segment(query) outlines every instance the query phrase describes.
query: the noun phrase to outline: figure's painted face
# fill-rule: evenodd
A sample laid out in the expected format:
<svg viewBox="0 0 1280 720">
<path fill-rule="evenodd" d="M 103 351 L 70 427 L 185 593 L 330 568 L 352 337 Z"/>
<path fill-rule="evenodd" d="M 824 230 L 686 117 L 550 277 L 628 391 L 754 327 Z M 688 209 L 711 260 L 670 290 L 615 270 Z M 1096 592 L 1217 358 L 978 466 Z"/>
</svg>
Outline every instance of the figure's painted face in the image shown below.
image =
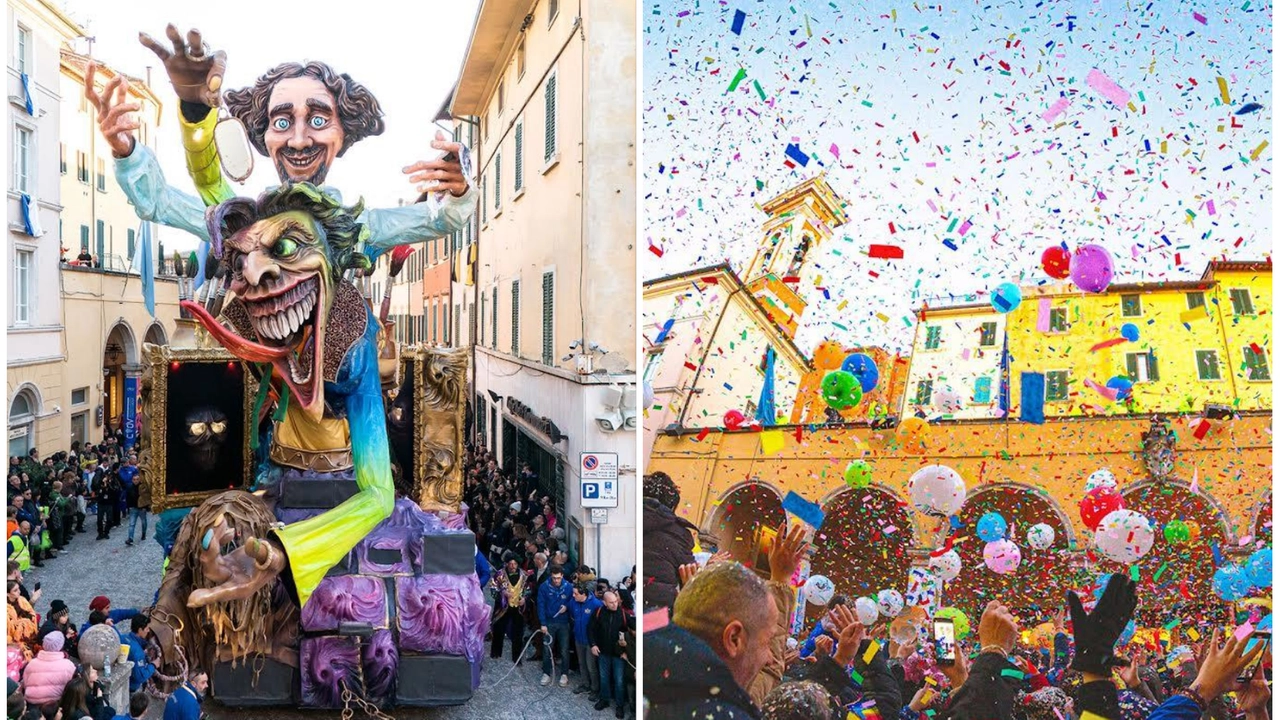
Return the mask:
<svg viewBox="0 0 1280 720">
<path fill-rule="evenodd" d="M 304 76 L 280 80 L 272 90 L 269 100 L 268 124 L 263 139 L 270 157 L 276 166 L 280 181 L 308 182 L 320 186 L 344 142 L 345 134 L 337 114 L 335 99 L 322 82 L 316 78 Z"/>
<path fill-rule="evenodd" d="M 218 453 L 227 438 L 228 424 L 225 414 L 216 408 L 200 408 L 189 412 L 185 419 L 184 432 L 184 440 L 191 449 L 191 456 L 195 465 L 204 472 L 212 472 L 217 463 Z"/>
<path fill-rule="evenodd" d="M 331 270 L 323 231 L 311 215 L 301 211 L 290 211 L 259 220 L 226 240 L 223 255 L 232 272 L 230 288 L 243 303 L 260 343 L 243 340 L 227 348 L 243 358 L 246 352 L 270 358 L 304 410 L 314 414 L 323 409 L 322 375 L 325 326 L 334 296 L 334 274 Z"/>
</svg>

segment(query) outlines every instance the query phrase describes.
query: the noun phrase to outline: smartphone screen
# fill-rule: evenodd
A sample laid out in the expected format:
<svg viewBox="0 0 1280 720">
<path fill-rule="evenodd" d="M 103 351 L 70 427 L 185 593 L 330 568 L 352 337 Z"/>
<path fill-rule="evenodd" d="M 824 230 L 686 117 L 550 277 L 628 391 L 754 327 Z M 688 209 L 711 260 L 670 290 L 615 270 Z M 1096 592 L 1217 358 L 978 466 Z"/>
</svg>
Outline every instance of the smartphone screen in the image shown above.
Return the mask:
<svg viewBox="0 0 1280 720">
<path fill-rule="evenodd" d="M 933 625 L 933 636 L 935 647 L 935 654 L 937 662 L 942 665 L 951 665 L 955 663 L 957 651 L 955 637 L 954 622 L 948 619 L 935 619 Z"/>
<path fill-rule="evenodd" d="M 1271 633 L 1266 631 L 1255 631 L 1252 635 L 1243 652 L 1246 654 L 1252 651 L 1256 647 L 1258 643 L 1269 643 L 1271 639 Z M 1264 650 L 1255 660 L 1247 665 L 1241 672 L 1237 679 L 1240 683 L 1248 683 L 1252 678 L 1256 668 L 1261 659 L 1268 651 Z"/>
</svg>

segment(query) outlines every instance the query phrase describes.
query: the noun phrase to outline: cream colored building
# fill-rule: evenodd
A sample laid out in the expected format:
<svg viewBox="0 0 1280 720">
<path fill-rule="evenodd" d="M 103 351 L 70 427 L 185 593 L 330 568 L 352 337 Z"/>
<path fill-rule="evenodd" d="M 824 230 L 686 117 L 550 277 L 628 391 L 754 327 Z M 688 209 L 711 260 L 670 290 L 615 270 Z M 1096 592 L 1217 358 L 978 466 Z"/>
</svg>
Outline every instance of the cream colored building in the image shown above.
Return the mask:
<svg viewBox="0 0 1280 720">
<path fill-rule="evenodd" d="M 63 365 L 67 353 L 64 341 L 64 310 L 59 292 L 59 227 L 62 205 L 60 177 L 58 173 L 60 118 L 63 112 L 59 54 L 62 45 L 84 35 L 83 30 L 48 0 L 10 0 L 7 5 L 8 57 L 6 109 L 10 165 L 7 199 L 8 239 L 5 258 L 9 268 L 6 303 L 8 436 L 10 454 L 23 454 L 32 447 L 51 448 L 64 437 L 68 417 L 61 411 L 64 402 Z"/>
<path fill-rule="evenodd" d="M 994 418 L 1004 416 L 1000 406 L 1000 394 L 1003 371 L 1002 361 L 1005 343 L 1005 315 L 998 313 L 990 303 L 970 303 L 942 308 L 927 308 L 917 311 L 917 323 L 901 417 L 907 417 L 919 413 L 931 418 L 945 416 L 956 419 Z M 959 399 L 959 407 L 939 408 L 939 394 L 951 392 Z"/>
<path fill-rule="evenodd" d="M 636 8 L 633 2 L 484 1 L 480 7 L 450 111 L 455 118 L 476 117 L 480 128 L 473 147 L 480 188 L 477 275 L 479 302 L 474 368 L 475 431 L 510 471 L 527 461 L 564 514 L 570 554 L 613 579 L 626 575 L 635 561 L 635 505 L 640 501 L 635 444 L 636 152 Z M 582 453 L 617 453 L 619 501 L 595 534 L 580 488 Z"/>
</svg>

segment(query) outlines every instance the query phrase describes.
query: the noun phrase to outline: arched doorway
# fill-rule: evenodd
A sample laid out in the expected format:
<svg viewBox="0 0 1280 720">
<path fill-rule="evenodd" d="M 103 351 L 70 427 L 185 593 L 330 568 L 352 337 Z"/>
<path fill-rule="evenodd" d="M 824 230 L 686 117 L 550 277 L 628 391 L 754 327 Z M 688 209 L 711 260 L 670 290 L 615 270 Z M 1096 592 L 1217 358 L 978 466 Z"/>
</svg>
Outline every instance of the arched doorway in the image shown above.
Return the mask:
<svg viewBox="0 0 1280 720">
<path fill-rule="evenodd" d="M 130 326 L 121 319 L 111 329 L 106 339 L 103 356 L 104 415 L 108 430 L 113 430 L 122 427 L 122 417 L 124 410 L 124 382 L 126 365 L 136 365 L 138 361 L 138 343 Z"/>
<path fill-rule="evenodd" d="M 842 491 L 823 505 L 825 518 L 814 539 L 815 550 L 811 565 L 811 574 L 824 575 L 833 581 L 837 592 L 853 597 L 874 596 L 882 590 L 894 589 L 905 595 L 910 558 L 909 551 L 913 543 L 913 527 L 904 507 L 893 493 L 875 486 Z"/>
<path fill-rule="evenodd" d="M 159 346 L 168 344 L 167 334 L 163 326 L 158 322 L 153 322 L 148 328 L 144 337 L 144 342 Z"/>
<path fill-rule="evenodd" d="M 1070 548 L 1070 524 L 1063 512 L 1049 496 L 1033 488 L 1012 484 L 985 485 L 970 493 L 959 514 L 959 528 L 953 532 L 953 537 L 966 539 L 955 547 L 962 560 L 962 569 L 958 577 L 944 586 L 943 604 L 961 609 L 975 624 L 987 602 L 997 599 L 1010 607 L 1026 622 L 1047 618 L 1065 603 L 1066 591 L 1076 586 L 1078 578 L 1062 554 Z M 987 512 L 998 512 L 1009 525 L 1008 538 L 1018 546 L 1022 560 L 1016 571 L 1004 575 L 998 574 L 986 567 L 983 554 L 986 543 L 977 537 L 977 523 Z M 1028 528 L 1043 522 L 1053 528 L 1055 536 L 1054 544 L 1046 550 L 1036 550 L 1026 540 Z"/>
<path fill-rule="evenodd" d="M 733 558 L 752 568 L 758 568 L 759 544 L 763 533 L 780 526 L 785 518 L 780 497 L 774 489 L 762 483 L 750 482 L 734 489 L 726 494 L 714 511 L 706 533 L 715 538 L 718 550 L 730 552 Z"/>
<path fill-rule="evenodd" d="M 1139 623 L 1162 625 L 1173 617 L 1194 617 L 1217 621 L 1228 620 L 1229 605 L 1212 592 L 1212 578 L 1217 566 L 1212 547 L 1230 548 L 1232 539 L 1222 511 L 1206 496 L 1177 481 L 1154 482 L 1144 481 L 1121 489 L 1126 508 L 1143 514 L 1151 523 L 1155 538 L 1152 548 L 1138 563 Z M 1197 522 L 1201 531 L 1194 542 L 1171 544 L 1164 539 L 1163 530 L 1174 519 Z M 1097 569 L 1102 573 L 1127 572 L 1129 568 L 1101 559 Z"/>
<path fill-rule="evenodd" d="M 19 456 L 25 457 L 29 451 L 37 446 L 35 421 L 41 410 L 40 398 L 35 388 L 27 383 L 15 393 L 9 407 L 8 425 L 9 437 L 9 449 L 8 453 L 10 457 Z"/>
<path fill-rule="evenodd" d="M 1252 528 L 1253 540 L 1270 546 L 1273 542 L 1272 498 L 1269 492 L 1257 509 Z"/>
</svg>

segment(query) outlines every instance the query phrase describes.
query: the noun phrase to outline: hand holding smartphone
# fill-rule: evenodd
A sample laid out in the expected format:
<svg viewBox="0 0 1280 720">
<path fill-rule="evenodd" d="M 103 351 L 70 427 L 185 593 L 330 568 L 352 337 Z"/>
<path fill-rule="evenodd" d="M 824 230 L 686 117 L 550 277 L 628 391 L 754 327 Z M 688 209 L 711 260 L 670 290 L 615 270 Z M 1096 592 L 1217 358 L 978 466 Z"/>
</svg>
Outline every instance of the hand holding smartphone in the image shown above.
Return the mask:
<svg viewBox="0 0 1280 720">
<path fill-rule="evenodd" d="M 1250 682 L 1254 675 L 1256 668 L 1261 663 L 1262 657 L 1269 652 L 1264 650 L 1254 661 L 1247 664 L 1241 671 L 1236 680 L 1242 684 Z M 1247 643 L 1243 653 L 1248 654 L 1256 647 L 1258 643 L 1269 643 L 1271 639 L 1271 633 L 1268 631 L 1255 631 L 1251 636 L 1251 641 Z"/>
<path fill-rule="evenodd" d="M 951 619 L 935 619 L 933 623 L 933 637 L 936 661 L 940 665 L 950 666 L 955 664 L 957 657 L 954 623 Z"/>
</svg>

